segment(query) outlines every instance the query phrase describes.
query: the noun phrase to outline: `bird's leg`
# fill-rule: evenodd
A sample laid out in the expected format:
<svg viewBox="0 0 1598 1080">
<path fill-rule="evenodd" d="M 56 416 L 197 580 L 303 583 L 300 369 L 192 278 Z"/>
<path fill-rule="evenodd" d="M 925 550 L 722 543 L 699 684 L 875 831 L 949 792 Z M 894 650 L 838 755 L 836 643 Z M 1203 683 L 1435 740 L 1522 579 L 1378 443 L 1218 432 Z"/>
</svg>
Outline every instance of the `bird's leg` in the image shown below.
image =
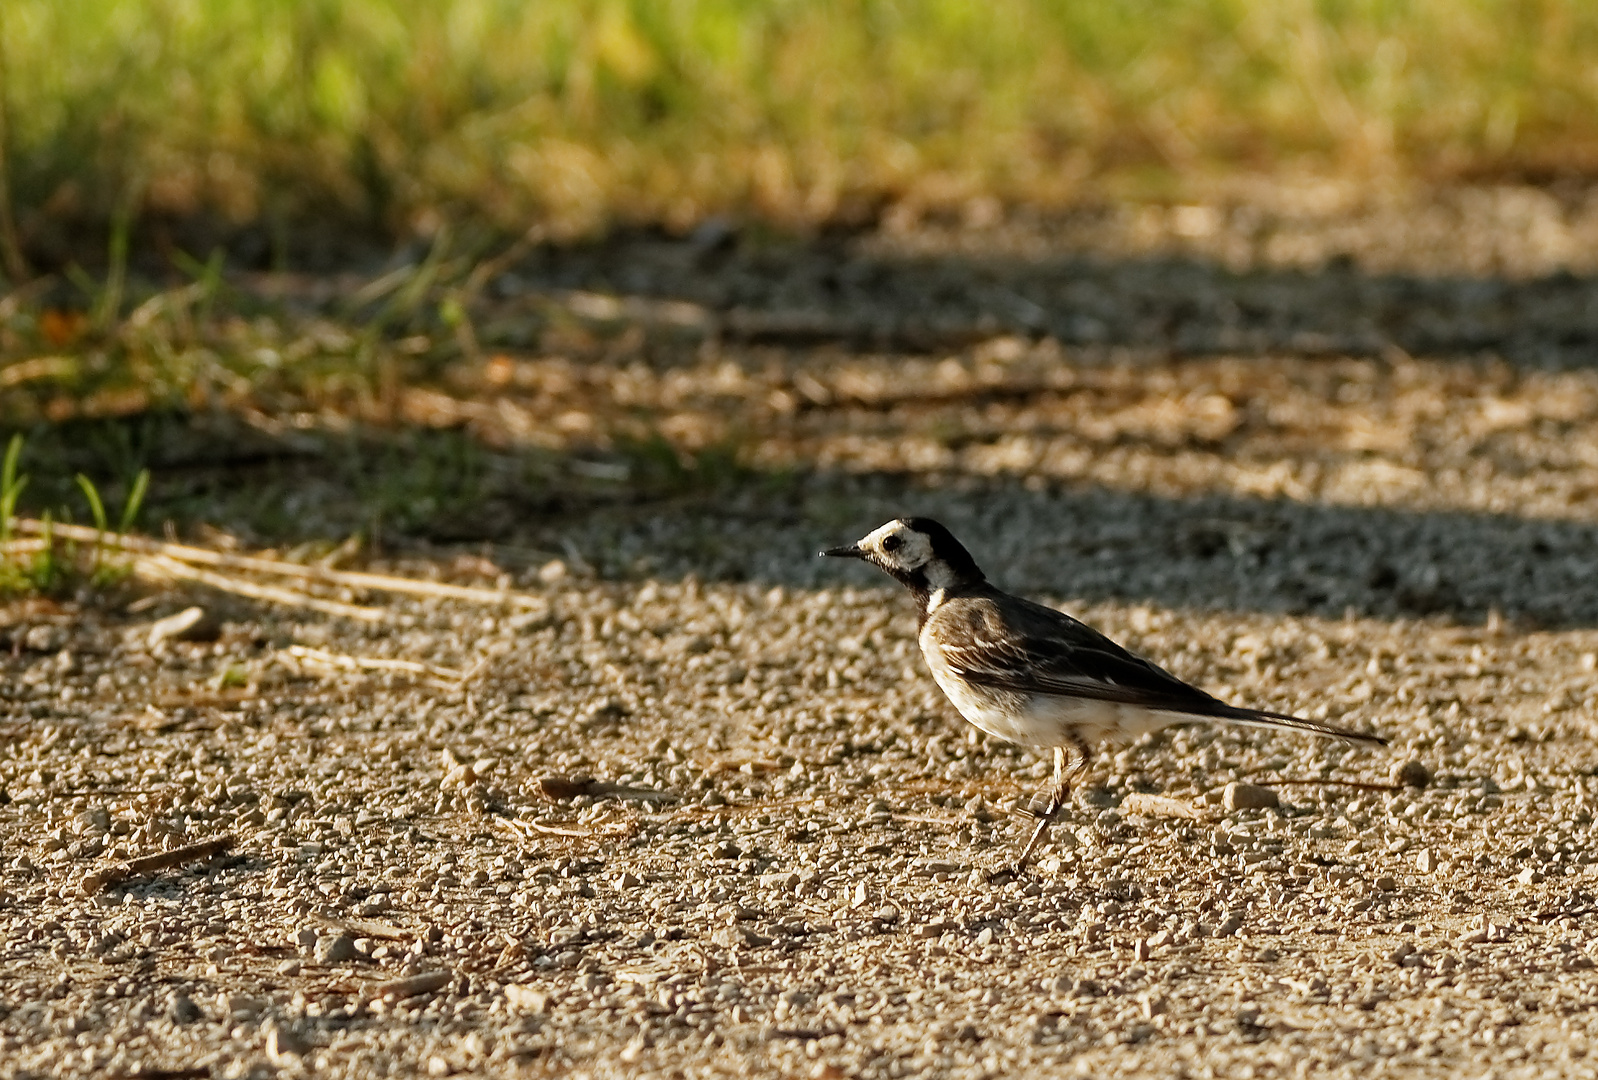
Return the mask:
<svg viewBox="0 0 1598 1080">
<path fill-rule="evenodd" d="M 1066 746 L 1053 747 L 1054 763 L 1054 773 L 1049 783 L 1034 793 L 1023 812 L 1034 818 L 1047 818 L 1058 810 L 1065 802 L 1069 793 L 1069 778 L 1077 766 L 1070 761 Z"/>
<path fill-rule="evenodd" d="M 1065 747 L 1054 747 L 1054 776 L 1046 797 L 1042 799 L 1035 798 L 1027 812 L 1037 818 L 1036 826 L 1013 866 L 1014 872 L 1019 875 L 1024 869 L 1032 852 L 1047 831 L 1062 803 L 1066 793 L 1065 766 Z M 1040 800 L 1043 806 L 1038 807 Z"/>
<path fill-rule="evenodd" d="M 1087 764 L 1087 748 L 1078 740 L 1074 740 L 1074 749 L 1078 752 L 1068 768 L 1066 746 L 1054 747 L 1054 758 L 1055 768 L 1053 781 L 1041 812 L 1028 810 L 1038 818 L 1037 824 L 1013 867 L 1015 873 L 1019 875 L 1023 871 L 1032 852 L 1060 810 L 1068 800 L 1070 792 L 1070 779 Z"/>
</svg>

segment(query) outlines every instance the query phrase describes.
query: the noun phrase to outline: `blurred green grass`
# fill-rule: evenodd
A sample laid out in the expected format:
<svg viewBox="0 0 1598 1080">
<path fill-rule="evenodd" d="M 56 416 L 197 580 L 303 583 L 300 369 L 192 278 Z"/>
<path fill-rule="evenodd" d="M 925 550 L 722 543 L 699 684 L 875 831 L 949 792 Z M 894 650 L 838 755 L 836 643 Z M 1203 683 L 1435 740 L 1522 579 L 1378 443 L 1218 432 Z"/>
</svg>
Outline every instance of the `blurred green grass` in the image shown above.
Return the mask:
<svg viewBox="0 0 1598 1080">
<path fill-rule="evenodd" d="M 683 228 L 714 213 L 791 225 L 868 220 L 889 203 L 947 209 L 981 196 L 1048 204 L 1108 185 L 1156 193 L 1221 172 L 1288 169 L 1375 176 L 1548 175 L 1598 167 L 1598 5 L 1581 0 L 1147 0 L 1119 3 L 1017 0 L 987 6 L 956 0 L 284 0 L 6 0 L 0 11 L 10 191 L 24 245 L 48 251 L 65 222 L 97 229 L 118 218 L 206 215 L 226 226 L 284 230 L 336 220 L 401 236 L 464 220 L 517 231 L 539 220 L 558 238 L 637 221 Z"/>
</svg>

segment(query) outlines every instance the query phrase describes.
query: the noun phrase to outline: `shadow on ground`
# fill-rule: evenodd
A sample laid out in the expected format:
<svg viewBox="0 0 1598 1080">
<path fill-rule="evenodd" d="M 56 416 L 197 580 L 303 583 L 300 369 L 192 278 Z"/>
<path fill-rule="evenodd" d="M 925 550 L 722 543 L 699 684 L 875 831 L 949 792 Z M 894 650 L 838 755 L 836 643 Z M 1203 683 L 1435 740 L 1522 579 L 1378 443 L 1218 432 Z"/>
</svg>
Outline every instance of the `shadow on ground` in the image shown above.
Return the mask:
<svg viewBox="0 0 1598 1080">
<path fill-rule="evenodd" d="M 421 243 L 399 245 L 385 259 L 365 240 L 352 240 L 342 260 L 311 254 L 331 241 L 319 234 L 297 262 L 276 263 L 258 242 L 241 242 L 228 251 L 227 283 L 243 303 L 344 320 L 381 320 L 395 335 L 452 334 L 437 301 L 465 301 L 483 347 L 518 349 L 569 345 L 572 326 L 603 333 L 639 331 L 679 347 L 705 341 L 936 352 L 1004 334 L 1167 357 L 1272 353 L 1328 357 L 1493 355 L 1515 365 L 1546 369 L 1592 367 L 1598 356 L 1598 193 L 1586 189 L 1558 195 L 1532 188 L 1463 188 L 1305 209 L 1288 198 L 1207 206 L 1107 205 L 1016 216 L 980 227 L 926 220 L 895 228 L 826 231 L 801 239 L 711 220 L 687 236 L 624 228 L 595 243 L 525 247 L 513 239 L 460 251 L 433 251 Z M 185 285 L 170 236 L 155 230 L 134 239 L 134 269 L 138 278 Z M 409 270 L 433 280 L 430 257 L 458 256 L 459 279 L 422 287 L 407 319 L 398 321 L 379 279 L 404 281 Z M 64 279 L 48 294 L 50 305 L 71 307 L 85 301 Z"/>
<path fill-rule="evenodd" d="M 685 239 L 631 232 L 585 248 L 539 248 L 487 282 L 472 313 L 482 353 L 416 388 L 418 423 L 402 386 L 389 429 L 178 412 L 36 427 L 25 466 L 35 474 L 22 510 L 88 515 L 73 476 L 81 471 L 100 484 L 113 513 L 140 467 L 155 474 L 143 527 L 215 525 L 250 545 L 338 541 L 357 532 L 386 554 L 468 547 L 519 573 L 561 556 L 613 577 L 684 574 L 798 585 L 872 580 L 814 560 L 814 548 L 852 538 L 897 513 L 944 517 L 1005 586 L 1084 600 L 1111 598 L 1199 608 L 1481 620 L 1494 611 L 1534 626 L 1598 625 L 1598 525 L 1571 520 L 1589 498 L 1598 391 L 1585 370 L 1554 378 L 1526 368 L 1591 368 L 1598 357 L 1598 277 L 1549 268 L 1598 222 L 1591 207 L 1561 211 L 1464 199 L 1405 218 L 1386 211 L 1307 225 L 1212 209 L 1204 231 L 1169 213 L 1152 239 L 1085 214 L 1049 230 L 826 236 L 795 244 L 708 226 Z M 1385 465 L 1419 479 L 1415 492 L 1394 496 L 1374 469 L 1358 492 L 1315 488 L 1301 501 L 1238 494 L 1222 472 L 1239 461 L 1251 468 Z M 302 314 L 349 311 L 347 278 L 236 281 Z M 1025 436 L 1018 459 L 1089 462 L 1074 475 L 1024 464 L 975 475 L 961 456 L 971 445 L 995 458 Z M 1010 335 L 1019 362 L 966 347 Z M 918 441 L 948 464 L 921 470 L 903 448 Z M 1522 507 L 1520 515 L 1435 508 L 1474 497 L 1473 506 Z M 1215 354 L 1237 356 L 1237 371 L 1200 370 Z M 1434 499 L 1445 468 L 1458 483 Z M 750 457 L 737 438 L 773 450 Z M 951 356 L 956 381 L 938 383 Z"/>
<path fill-rule="evenodd" d="M 815 549 L 855 538 L 891 517 L 910 513 L 939 517 L 963 538 L 993 579 L 1014 590 L 1082 601 L 1143 601 L 1174 607 L 1388 618 L 1441 617 L 1475 623 L 1495 611 L 1528 627 L 1598 626 L 1598 524 L 1478 513 L 1340 506 L 1215 494 L 1176 498 L 1095 487 L 964 477 L 938 483 L 916 475 L 818 471 L 762 472 L 739 466 L 687 468 L 659 448 L 638 450 L 621 480 L 615 455 L 600 463 L 577 455 L 507 453 L 483 447 L 459 431 L 410 431 L 249 443 L 234 426 L 207 426 L 171 415 L 53 429 L 37 449 L 48 465 L 30 492 L 59 518 L 71 510 L 74 471 L 100 477 L 114 513 L 129 466 L 150 467 L 155 475 L 143 527 L 190 533 L 203 521 L 254 544 L 334 544 L 348 535 L 378 533 L 382 554 L 483 553 L 510 572 L 530 574 L 550 558 L 565 558 L 608 578 L 683 575 L 804 587 L 848 583 L 881 586 L 877 575 L 816 559 Z"/>
<path fill-rule="evenodd" d="M 1598 570 L 1598 525 L 1494 515 L 1311 505 L 1286 500 L 1209 496 L 1184 500 L 1099 489 L 1032 491 L 1012 482 L 963 491 L 917 487 L 911 479 L 811 476 L 799 483 L 801 498 L 722 503 L 697 526 L 670 512 L 639 514 L 620 527 L 598 520 L 578 526 L 584 548 L 650 560 L 667 572 L 812 586 L 830 582 L 881 583 L 865 568 L 837 567 L 811 558 L 816 547 L 850 541 L 893 516 L 915 513 L 938 517 L 959 535 L 995 581 L 1012 590 L 1079 600 L 1147 601 L 1163 606 L 1341 616 L 1348 613 L 1392 619 L 1437 616 L 1475 623 L 1495 611 L 1528 627 L 1598 626 L 1598 592 L 1590 584 Z"/>
<path fill-rule="evenodd" d="M 585 294 L 570 315 L 638 318 L 747 344 L 835 344 L 844 348 L 934 352 L 1002 334 L 1051 338 L 1067 346 L 1129 349 L 1166 357 L 1278 353 L 1328 357 L 1489 354 L 1513 364 L 1544 369 L 1591 366 L 1598 358 L 1598 276 L 1568 269 L 1590 260 L 1579 238 L 1598 233 L 1598 214 L 1549 219 L 1556 243 L 1510 212 L 1432 203 L 1408 215 L 1390 210 L 1308 222 L 1206 208 L 1207 231 L 1199 240 L 1181 235 L 1182 217 L 1150 208 L 1091 211 L 995 230 L 826 235 L 807 243 L 762 243 L 711 228 L 685 240 L 630 232 L 587 247 L 542 249 L 490 284 L 485 339 L 511 346 L 530 344 L 538 324 L 517 317 L 531 304 L 575 289 Z M 1128 213 L 1159 218 L 1145 230 Z M 591 297 L 611 298 L 618 305 L 608 310 Z M 650 310 L 649 300 L 677 305 Z"/>
</svg>

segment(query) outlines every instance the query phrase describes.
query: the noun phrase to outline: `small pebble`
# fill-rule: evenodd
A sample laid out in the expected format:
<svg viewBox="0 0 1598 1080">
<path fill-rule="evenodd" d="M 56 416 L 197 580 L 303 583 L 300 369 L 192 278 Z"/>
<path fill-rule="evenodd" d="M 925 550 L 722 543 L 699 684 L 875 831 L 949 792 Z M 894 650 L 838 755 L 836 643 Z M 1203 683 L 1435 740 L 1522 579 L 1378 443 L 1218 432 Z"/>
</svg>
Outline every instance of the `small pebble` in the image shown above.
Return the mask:
<svg viewBox="0 0 1598 1080">
<path fill-rule="evenodd" d="M 1431 783 L 1432 775 L 1425 765 L 1414 758 L 1394 763 L 1389 772 L 1391 783 L 1418 789 L 1424 789 Z"/>
<path fill-rule="evenodd" d="M 1228 811 L 1251 809 L 1273 808 L 1279 805 L 1278 795 L 1273 789 L 1233 781 L 1226 786 L 1223 795 L 1223 804 Z"/>
<path fill-rule="evenodd" d="M 22 648 L 32 651 L 44 653 L 56 651 L 64 637 L 55 626 L 44 624 L 31 627 L 20 637 Z"/>
<path fill-rule="evenodd" d="M 771 944 L 775 939 L 763 936 L 746 926 L 735 926 L 719 931 L 714 937 L 715 942 L 725 948 L 749 947 L 754 948 Z"/>
<path fill-rule="evenodd" d="M 317 940 L 314 951 L 314 957 L 318 963 L 329 964 L 345 963 L 358 959 L 360 954 L 352 937 L 345 932 L 321 937 Z"/>
<path fill-rule="evenodd" d="M 203 1018 L 203 1012 L 188 995 L 181 992 L 173 993 L 169 1001 L 168 1010 L 168 1015 L 172 1022 L 179 1025 L 184 1025 L 193 1023 Z"/>
<path fill-rule="evenodd" d="M 513 983 L 505 986 L 503 991 L 508 1005 L 514 1010 L 532 1013 L 542 1013 L 548 1011 L 550 999 L 547 991 L 537 987 Z"/>
<path fill-rule="evenodd" d="M 304 1040 L 292 1032 L 280 1027 L 273 1027 L 268 1033 L 266 1045 L 267 1056 L 275 1064 L 282 1066 L 295 1066 L 309 1051 L 310 1047 Z"/>
</svg>

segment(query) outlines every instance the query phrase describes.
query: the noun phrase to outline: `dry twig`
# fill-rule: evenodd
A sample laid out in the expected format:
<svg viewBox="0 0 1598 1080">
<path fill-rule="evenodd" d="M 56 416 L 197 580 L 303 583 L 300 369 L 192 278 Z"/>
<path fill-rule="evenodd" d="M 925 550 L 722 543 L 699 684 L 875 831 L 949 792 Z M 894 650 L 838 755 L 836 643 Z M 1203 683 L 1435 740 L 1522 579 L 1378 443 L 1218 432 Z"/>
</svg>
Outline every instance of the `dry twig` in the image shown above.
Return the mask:
<svg viewBox="0 0 1598 1080">
<path fill-rule="evenodd" d="M 297 664 L 346 671 L 389 671 L 419 675 L 429 682 L 447 689 L 455 688 L 469 679 L 474 672 L 465 672 L 409 660 L 336 654 L 302 645 L 293 645 L 279 651 L 279 656 L 285 656 Z"/>
<path fill-rule="evenodd" d="M 232 833 L 225 834 L 168 851 L 139 857 L 91 874 L 84 878 L 81 887 L 83 895 L 94 895 L 109 886 L 126 880 L 147 876 L 191 862 L 211 859 L 229 849 L 236 841 Z"/>
<path fill-rule="evenodd" d="M 393 1001 L 399 1001 L 423 994 L 435 992 L 448 985 L 454 977 L 449 969 L 437 969 L 408 977 L 381 983 L 372 989 L 375 997 Z"/>
<path fill-rule="evenodd" d="M 674 793 L 657 789 L 637 787 L 602 781 L 587 777 L 572 778 L 556 776 L 542 778 L 536 782 L 535 788 L 543 798 L 555 802 L 564 801 L 583 795 L 598 798 L 632 799 L 655 802 L 677 801 L 682 797 Z"/>
<path fill-rule="evenodd" d="M 382 609 L 341 603 L 278 587 L 259 584 L 198 568 L 162 554 L 140 555 L 135 560 L 135 570 L 146 576 L 193 581 L 219 590 L 254 599 L 320 611 L 327 614 L 370 622 L 381 622 L 386 616 Z"/>
</svg>

